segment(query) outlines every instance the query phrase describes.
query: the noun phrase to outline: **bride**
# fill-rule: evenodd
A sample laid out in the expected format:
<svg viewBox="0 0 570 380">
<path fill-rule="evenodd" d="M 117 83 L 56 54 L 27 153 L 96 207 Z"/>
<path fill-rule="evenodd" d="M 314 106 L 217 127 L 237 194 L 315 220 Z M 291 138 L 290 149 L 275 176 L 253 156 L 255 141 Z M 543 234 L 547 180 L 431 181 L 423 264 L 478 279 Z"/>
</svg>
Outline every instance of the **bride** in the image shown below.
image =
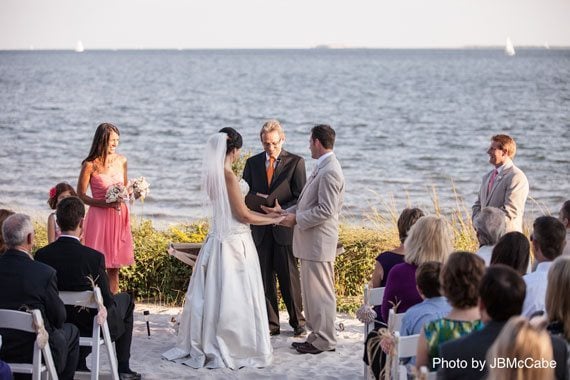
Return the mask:
<svg viewBox="0 0 570 380">
<path fill-rule="evenodd" d="M 251 211 L 245 206 L 244 197 L 248 190 L 246 181 L 238 181 L 231 168 L 233 162 L 239 157 L 242 140 L 241 135 L 232 128 L 224 128 L 209 138 L 205 150 L 203 169 L 202 187 L 208 198 L 212 212 L 210 230 L 201 250 L 192 274 L 184 305 L 176 346 L 161 356 L 169 360 L 183 359 L 182 363 L 194 368 L 215 368 L 266 367 L 272 363 L 272 355 L 264 292 L 257 253 L 248 224 L 264 225 L 280 223 L 283 217 L 272 217 Z"/>
</svg>

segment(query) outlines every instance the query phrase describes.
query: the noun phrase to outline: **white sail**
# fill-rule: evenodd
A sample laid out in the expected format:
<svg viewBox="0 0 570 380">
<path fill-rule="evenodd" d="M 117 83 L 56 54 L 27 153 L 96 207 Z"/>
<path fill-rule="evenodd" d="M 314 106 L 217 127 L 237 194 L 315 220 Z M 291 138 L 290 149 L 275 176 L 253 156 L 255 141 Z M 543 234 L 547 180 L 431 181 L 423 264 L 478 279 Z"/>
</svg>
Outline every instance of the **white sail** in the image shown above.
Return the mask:
<svg viewBox="0 0 570 380">
<path fill-rule="evenodd" d="M 513 43 L 512 42 L 510 38 L 511 37 L 507 37 L 505 49 L 505 54 L 508 56 L 513 56 L 516 54 Z"/>
<path fill-rule="evenodd" d="M 81 40 L 78 40 L 76 44 L 75 51 L 76 52 L 82 52 L 84 51 L 84 47 Z"/>
</svg>

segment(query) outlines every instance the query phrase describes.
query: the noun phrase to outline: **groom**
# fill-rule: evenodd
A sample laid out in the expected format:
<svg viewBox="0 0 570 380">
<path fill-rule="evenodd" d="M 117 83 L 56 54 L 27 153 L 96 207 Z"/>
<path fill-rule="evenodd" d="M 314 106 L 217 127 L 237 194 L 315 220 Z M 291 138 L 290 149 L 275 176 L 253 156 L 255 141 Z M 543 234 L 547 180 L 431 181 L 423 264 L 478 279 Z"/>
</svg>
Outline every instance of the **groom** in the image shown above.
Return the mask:
<svg viewBox="0 0 570 380">
<path fill-rule="evenodd" d="M 269 120 L 263 126 L 260 132 L 260 137 L 264 151 L 248 159 L 245 165 L 243 177 L 250 187 L 250 192 L 245 200 L 247 207 L 253 210 L 261 212 L 260 205 L 272 205 L 277 202 L 285 207 L 291 207 L 295 205 L 306 181 L 306 176 L 304 159 L 297 155 L 288 152 L 282 149 L 285 138 L 285 134 L 278 120 Z M 299 274 L 297 263 L 292 250 L 293 229 L 288 227 L 267 225 L 261 226 L 251 225 L 252 235 L 258 251 L 266 299 L 270 331 L 271 336 L 280 334 L 279 311 L 275 275 L 279 281 L 279 287 L 289 315 L 289 324 L 294 328 L 294 336 L 299 336 L 305 333 L 305 319 L 303 315 Z"/>
<path fill-rule="evenodd" d="M 317 125 L 311 129 L 310 147 L 312 158 L 317 160 L 316 167 L 302 191 L 296 206 L 287 209 L 288 213 L 281 224 L 294 227 L 293 242 L 293 253 L 300 259 L 302 296 L 306 317 L 306 325 L 311 332 L 304 343 L 295 342 L 291 345 L 301 354 L 317 354 L 327 351 L 334 351 L 336 346 L 336 334 L 334 325 L 336 314 L 336 300 L 334 282 L 334 262 L 337 251 L 339 216 L 343 200 L 345 182 L 341 167 L 333 151 L 335 132 L 333 128 L 327 125 Z M 278 207 L 272 209 L 264 208 L 268 212 L 280 211 Z"/>
</svg>

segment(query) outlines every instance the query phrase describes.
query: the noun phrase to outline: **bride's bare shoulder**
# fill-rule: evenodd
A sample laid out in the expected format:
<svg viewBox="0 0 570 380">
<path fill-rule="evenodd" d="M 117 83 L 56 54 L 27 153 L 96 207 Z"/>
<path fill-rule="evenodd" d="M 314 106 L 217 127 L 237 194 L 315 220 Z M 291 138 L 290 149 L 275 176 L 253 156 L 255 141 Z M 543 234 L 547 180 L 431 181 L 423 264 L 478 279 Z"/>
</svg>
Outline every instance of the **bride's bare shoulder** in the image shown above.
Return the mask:
<svg viewBox="0 0 570 380">
<path fill-rule="evenodd" d="M 224 174 L 226 182 L 235 181 L 237 181 L 236 177 L 232 170 L 226 169 L 224 169 Z"/>
</svg>

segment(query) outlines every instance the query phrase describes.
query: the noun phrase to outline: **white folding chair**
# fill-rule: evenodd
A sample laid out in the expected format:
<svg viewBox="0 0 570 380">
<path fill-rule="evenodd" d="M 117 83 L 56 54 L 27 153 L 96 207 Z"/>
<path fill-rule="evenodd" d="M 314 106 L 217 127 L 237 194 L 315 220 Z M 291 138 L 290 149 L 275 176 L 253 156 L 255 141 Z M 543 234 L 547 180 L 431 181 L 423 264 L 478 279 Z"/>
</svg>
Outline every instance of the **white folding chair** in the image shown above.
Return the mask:
<svg viewBox="0 0 570 380">
<path fill-rule="evenodd" d="M 13 373 L 32 374 L 32 380 L 40 380 L 44 374 L 46 379 L 50 379 L 58 380 L 58 376 L 55 367 L 48 342 L 43 348 L 39 347 L 36 340 L 33 347 L 33 361 L 31 364 L 27 363 L 7 363 L 10 367 Z M 15 310 L 0 309 L 0 328 L 12 329 L 26 332 L 37 333 L 35 326 L 43 325 L 43 319 L 39 310 L 35 309 L 28 312 L 15 311 Z M 45 363 L 46 364 L 42 364 L 42 354 Z"/>
<path fill-rule="evenodd" d="M 388 326 L 391 327 L 393 331 L 400 331 L 400 330 L 402 323 L 403 317 L 405 313 L 396 313 L 393 308 L 389 310 Z"/>
<path fill-rule="evenodd" d="M 420 374 L 418 378 L 418 379 L 423 380 L 436 380 L 437 378 L 437 371 L 430 372 L 426 366 L 421 366 L 420 370 Z"/>
<path fill-rule="evenodd" d="M 412 335 L 408 336 L 400 336 L 399 331 L 394 331 L 395 358 L 392 362 L 391 374 L 392 379 L 397 380 L 407 380 L 407 374 L 406 367 L 400 364 L 400 358 L 415 357 L 417 350 L 417 346 L 419 339 L 419 334 Z"/>
<path fill-rule="evenodd" d="M 95 315 L 93 322 L 92 337 L 80 337 L 80 346 L 88 346 L 92 347 L 92 352 L 91 379 L 95 380 L 99 379 L 100 371 L 100 346 L 105 345 L 110 365 L 112 380 L 119 380 L 118 367 L 117 359 L 113 343 L 110 334 L 106 319 L 102 326 L 97 323 L 97 318 Z M 96 286 L 93 291 L 84 291 L 80 292 L 64 291 L 59 292 L 59 296 L 65 305 L 69 305 L 99 310 L 99 305 L 103 305 L 103 301 L 100 288 Z M 103 338 L 101 338 L 101 330 L 103 334 Z"/>
<path fill-rule="evenodd" d="M 364 287 L 364 305 L 378 306 L 382 304 L 383 297 L 384 295 L 385 287 L 375 288 L 370 288 L 367 283 Z M 368 335 L 374 328 L 374 322 L 368 324 L 364 323 L 364 343 Z M 368 366 L 364 362 L 364 379 L 368 379 Z"/>
</svg>

